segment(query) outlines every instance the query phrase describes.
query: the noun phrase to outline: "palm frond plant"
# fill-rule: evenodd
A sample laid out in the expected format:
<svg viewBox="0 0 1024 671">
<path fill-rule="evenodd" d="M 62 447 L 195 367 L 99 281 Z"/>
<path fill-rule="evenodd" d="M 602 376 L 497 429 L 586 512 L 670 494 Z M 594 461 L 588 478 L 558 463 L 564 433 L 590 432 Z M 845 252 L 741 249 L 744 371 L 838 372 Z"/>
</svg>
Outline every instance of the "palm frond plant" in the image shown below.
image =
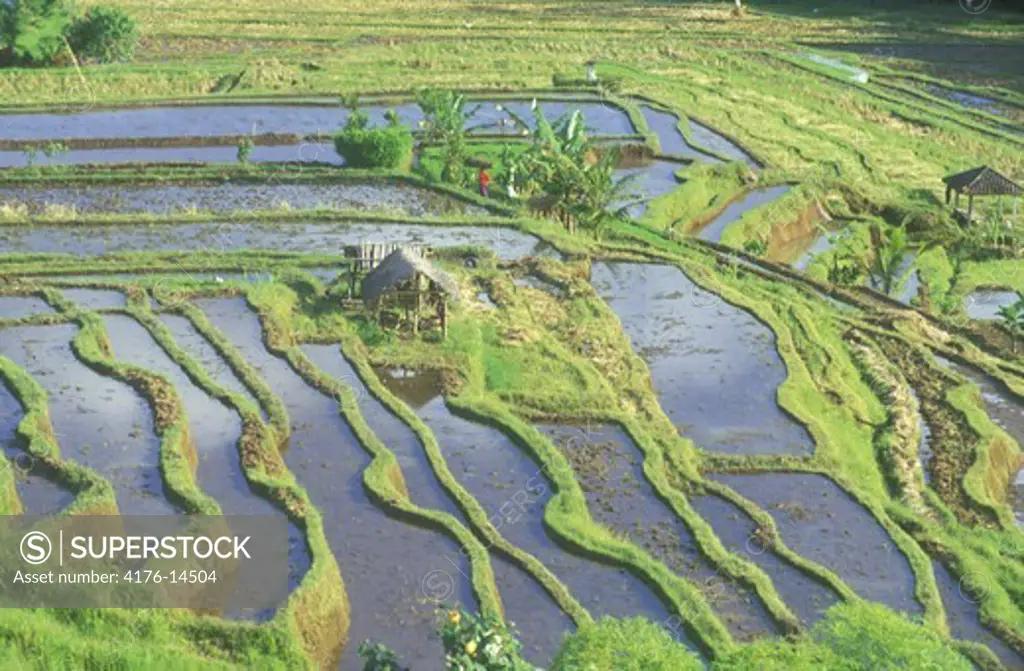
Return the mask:
<svg viewBox="0 0 1024 671">
<path fill-rule="evenodd" d="M 998 311 L 1001 327 L 1006 331 L 1010 338 L 1011 344 L 1011 353 L 1015 354 L 1018 340 L 1022 332 L 1024 332 L 1024 297 L 1018 296 L 1018 300 L 1012 304 L 1000 307 Z"/>
</svg>

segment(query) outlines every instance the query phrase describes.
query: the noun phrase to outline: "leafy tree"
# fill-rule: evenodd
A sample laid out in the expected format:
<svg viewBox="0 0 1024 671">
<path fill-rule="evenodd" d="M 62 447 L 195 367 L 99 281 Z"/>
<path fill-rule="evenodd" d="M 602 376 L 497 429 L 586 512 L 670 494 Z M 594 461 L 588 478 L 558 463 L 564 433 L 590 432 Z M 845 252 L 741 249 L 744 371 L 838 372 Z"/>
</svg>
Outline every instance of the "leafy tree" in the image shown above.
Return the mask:
<svg viewBox="0 0 1024 671">
<path fill-rule="evenodd" d="M 377 168 L 394 169 L 408 165 L 412 157 L 414 143 L 412 133 L 407 127 L 400 125 L 390 125 L 379 128 L 369 128 L 369 116 L 363 111 L 356 109 L 349 116 L 344 127 L 334 138 L 336 151 L 344 158 L 346 166 L 357 168 Z"/>
<path fill-rule="evenodd" d="M 1017 341 L 1024 330 L 1024 298 L 1019 297 L 1018 301 L 1010 305 L 1003 306 L 998 309 L 1001 327 L 1009 334 L 1011 341 L 1011 353 L 1015 354 Z"/>
<path fill-rule="evenodd" d="M 11 0 L 7 2 L 0 2 L 0 44 L 7 60 L 15 64 L 30 65 L 42 65 L 54 62 L 62 51 L 67 48 L 65 37 L 71 25 L 71 15 L 63 0 Z"/>
<path fill-rule="evenodd" d="M 243 136 L 239 141 L 237 147 L 237 159 L 239 163 L 248 164 L 250 155 L 254 145 L 252 139 L 248 136 Z"/>
<path fill-rule="evenodd" d="M 872 286 L 888 295 L 892 294 L 896 287 L 906 252 L 908 248 L 907 235 L 905 226 L 893 227 L 885 234 L 877 223 L 871 226 L 870 235 L 872 251 L 866 269 Z"/>
<path fill-rule="evenodd" d="M 426 142 L 439 144 L 443 149 L 442 181 L 462 185 L 466 184 L 466 175 L 464 164 L 467 157 L 467 150 L 466 146 L 468 121 L 475 115 L 480 105 L 468 109 L 465 96 L 449 90 L 424 89 L 417 96 L 417 103 L 424 113 L 423 125 L 426 137 Z"/>
<path fill-rule="evenodd" d="M 70 28 L 68 40 L 76 53 L 81 57 L 97 59 L 101 62 L 127 61 L 132 58 L 138 39 L 138 33 L 135 21 L 123 9 L 99 5 L 89 8 L 83 16 L 75 20 Z"/>
<path fill-rule="evenodd" d="M 522 659 L 519 652 L 521 645 L 514 632 L 509 630 L 501 619 L 494 616 L 476 615 L 460 610 L 451 610 L 440 633 L 445 653 L 446 668 L 452 671 L 536 671 L 534 667 Z"/>
</svg>

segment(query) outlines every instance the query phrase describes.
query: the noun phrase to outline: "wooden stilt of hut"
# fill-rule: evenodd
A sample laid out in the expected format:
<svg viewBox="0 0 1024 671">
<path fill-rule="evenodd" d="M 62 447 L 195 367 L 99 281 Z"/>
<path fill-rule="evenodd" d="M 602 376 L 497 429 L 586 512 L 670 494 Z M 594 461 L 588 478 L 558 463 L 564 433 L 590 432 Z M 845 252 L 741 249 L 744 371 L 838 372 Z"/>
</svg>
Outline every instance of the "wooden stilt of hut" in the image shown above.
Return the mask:
<svg viewBox="0 0 1024 671">
<path fill-rule="evenodd" d="M 968 225 L 972 222 L 975 196 L 1011 196 L 1013 200 L 1013 213 L 1016 217 L 1016 198 L 1022 194 L 1022 187 L 995 170 L 987 166 L 983 166 L 945 177 L 943 181 L 946 185 L 946 203 L 950 204 L 951 194 L 956 193 L 953 202 L 953 208 L 954 214 L 963 225 Z M 960 209 L 959 201 L 961 193 L 968 195 L 968 201 L 966 213 Z"/>
<path fill-rule="evenodd" d="M 436 324 L 443 336 L 447 337 L 449 301 L 458 301 L 458 286 L 453 278 L 413 251 L 399 247 L 393 251 L 361 280 L 361 293 L 365 306 L 376 314 L 378 321 L 385 322 L 392 319 L 397 324 L 404 323 L 414 334 L 418 334 L 422 325 Z"/>
</svg>

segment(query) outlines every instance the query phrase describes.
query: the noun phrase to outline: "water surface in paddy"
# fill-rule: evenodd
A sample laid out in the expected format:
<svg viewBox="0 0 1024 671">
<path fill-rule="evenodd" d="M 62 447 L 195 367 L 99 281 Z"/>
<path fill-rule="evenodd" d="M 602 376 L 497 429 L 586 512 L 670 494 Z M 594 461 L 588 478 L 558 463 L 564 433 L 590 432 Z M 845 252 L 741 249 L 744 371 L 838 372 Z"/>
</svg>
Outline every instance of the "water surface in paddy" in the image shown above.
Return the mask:
<svg viewBox="0 0 1024 671">
<path fill-rule="evenodd" d="M 776 350 L 773 332 L 748 313 L 695 286 L 678 268 L 662 265 L 602 262 L 592 265 L 592 281 L 597 291 L 617 314 L 637 353 L 647 362 L 662 408 L 683 434 L 705 449 L 730 453 L 806 455 L 813 445 L 804 427 L 784 413 L 776 402 L 778 388 L 788 375 L 784 364 Z"/>
<path fill-rule="evenodd" d="M 641 165 L 616 171 L 615 175 L 617 179 L 629 178 L 630 182 L 630 191 L 637 194 L 644 202 L 637 202 L 630 198 L 631 205 L 626 209 L 629 217 L 638 218 L 646 212 L 649 201 L 656 199 L 670 192 L 681 184 L 675 176 L 676 172 L 684 168 L 683 164 L 670 161 L 658 160 L 644 161 Z M 626 202 L 612 204 L 613 209 L 622 207 Z"/>
<path fill-rule="evenodd" d="M 761 507 L 774 518 L 782 541 L 795 552 L 833 571 L 862 598 L 883 603 L 895 609 L 916 614 L 922 610 L 914 595 L 914 576 L 909 562 L 877 520 L 830 479 L 819 474 L 801 473 L 760 473 L 755 475 L 712 474 L 712 478 L 732 488 Z"/>
<path fill-rule="evenodd" d="M 226 251 L 240 249 L 267 249 L 280 251 L 339 253 L 344 246 L 376 242 L 428 245 L 434 247 L 469 245 L 491 248 L 502 260 L 511 260 L 530 255 L 544 248 L 539 238 L 513 229 L 476 226 L 435 226 L 414 224 L 326 223 L 255 223 L 245 226 L 227 223 L 180 224 L 174 225 L 62 226 L 0 227 L 0 252 L 38 252 L 92 255 L 131 251 Z"/>
<path fill-rule="evenodd" d="M 76 149 L 50 157 L 41 153 L 33 159 L 32 165 L 39 166 L 125 163 L 237 163 L 237 146 L 192 146 L 188 147 L 142 147 L 95 149 Z M 283 163 L 323 163 L 342 166 L 343 161 L 332 146 L 317 143 L 286 145 L 254 146 L 248 159 L 250 163 L 278 162 Z M 0 168 L 26 167 L 29 162 L 25 152 L 9 150 L 0 152 Z"/>
<path fill-rule="evenodd" d="M 755 593 L 717 570 L 702 554 L 690 530 L 668 505 L 659 498 L 643 473 L 643 454 L 621 428 L 605 425 L 592 425 L 581 427 L 543 424 L 536 427 L 552 439 L 569 461 L 583 489 L 592 517 L 617 534 L 624 535 L 699 588 L 715 612 L 739 641 L 777 633 L 771 617 Z"/>
<path fill-rule="evenodd" d="M 736 144 L 710 128 L 690 119 L 689 123 L 690 133 L 693 140 L 698 146 L 709 149 L 733 161 L 744 161 L 750 168 L 759 169 L 760 165 L 756 160 Z"/>
<path fill-rule="evenodd" d="M 73 501 L 74 495 L 56 483 L 47 478 L 29 455 L 21 449 L 22 441 L 17 434 L 17 427 L 23 416 L 22 406 L 0 376 L 0 445 L 3 449 L 3 455 L 13 470 L 16 490 L 22 505 L 23 512 L 27 514 L 42 515 L 55 514 Z M 5 336 L 0 331 L 0 340 Z"/>
<path fill-rule="evenodd" d="M 42 314 L 52 314 L 56 311 L 45 301 L 37 296 L 4 296 L 0 295 L 0 319 L 19 319 L 33 315 Z"/>
<path fill-rule="evenodd" d="M 140 212 L 163 214 L 192 209 L 218 213 L 275 208 L 285 204 L 294 209 L 333 208 L 356 210 L 363 209 L 385 209 L 416 216 L 461 214 L 477 216 L 489 215 L 487 210 L 417 186 L 397 183 L 301 184 L 252 184 L 240 183 L 195 185 L 83 186 L 29 188 L 21 187 L 0 187 L 0 202 L 22 203 L 28 206 L 30 213 L 41 213 L 50 205 L 73 207 L 78 213 L 125 213 Z M 253 222 L 243 218 L 238 222 L 231 223 L 240 229 Z"/>
<path fill-rule="evenodd" d="M 713 495 L 692 497 L 690 502 L 697 511 L 712 527 L 716 535 L 728 550 L 757 565 L 769 575 L 777 591 L 789 608 L 805 626 L 813 625 L 829 607 L 841 600 L 840 595 L 764 547 L 755 536 L 757 525 L 743 510 L 724 498 Z"/>
<path fill-rule="evenodd" d="M 658 136 L 662 154 L 680 157 L 697 162 L 712 163 L 721 163 L 720 159 L 696 150 L 687 143 L 678 126 L 679 122 L 679 117 L 672 113 L 658 110 L 646 105 L 641 105 L 640 108 L 645 118 L 649 129 Z"/>
<path fill-rule="evenodd" d="M 334 132 L 343 126 L 351 111 L 338 105 L 309 105 L 258 104 L 254 105 L 215 105 L 94 110 L 86 112 L 62 114 L 2 114 L 0 137 L 7 139 L 165 137 L 239 135 L 245 134 L 290 133 L 305 135 Z M 563 114 L 578 108 L 584 113 L 587 128 L 596 134 L 630 134 L 635 132 L 627 114 L 622 110 L 590 99 L 571 102 L 539 102 L 550 121 Z M 479 108 L 468 124 L 475 131 L 517 133 L 518 129 L 511 125 L 499 125 L 508 115 L 496 108 L 496 103 L 470 100 L 466 109 Z M 360 108 L 370 116 L 371 125 L 384 125 L 386 111 L 391 109 L 407 124 L 415 129 L 423 118 L 421 109 L 412 102 L 395 105 L 367 105 Z M 512 110 L 532 126 L 534 117 L 528 101 L 500 101 L 502 107 Z"/>
<path fill-rule="evenodd" d="M 123 292 L 115 290 L 109 290 L 73 288 L 62 289 L 62 294 L 68 299 L 82 307 L 89 310 L 116 309 L 126 307 L 126 297 Z"/>
<path fill-rule="evenodd" d="M 953 638 L 978 642 L 986 646 L 997 656 L 1007 669 L 1024 668 L 1024 656 L 1017 652 L 989 631 L 981 622 L 979 618 L 980 596 L 971 594 L 967 589 L 961 588 L 961 582 L 938 561 L 932 560 L 932 566 L 938 587 L 945 609 L 950 632 Z"/>
<path fill-rule="evenodd" d="M 720 214 L 698 230 L 697 234 L 700 239 L 716 242 L 720 242 L 723 234 L 727 227 L 738 220 L 749 211 L 767 204 L 782 196 L 791 189 L 787 184 L 771 187 L 751 190 L 727 205 Z"/>
<path fill-rule="evenodd" d="M 350 641 L 341 660 L 341 669 L 359 668 L 357 649 L 361 641 L 371 639 L 394 648 L 407 664 L 420 660 L 436 660 L 439 668 L 436 599 L 461 603 L 474 611 L 476 604 L 468 577 L 470 570 L 457 545 L 444 535 L 407 525 L 387 516 L 368 499 L 362 475 L 370 459 L 340 415 L 339 402 L 314 390 L 282 359 L 271 354 L 263 345 L 260 321 L 241 299 L 213 299 L 198 302 L 207 316 L 257 370 L 287 407 L 293 432 L 284 459 L 323 516 L 325 530 L 331 548 L 340 565 L 351 606 Z"/>
<path fill-rule="evenodd" d="M 965 298 L 965 309 L 969 318 L 977 320 L 994 320 L 999 319 L 999 309 L 1013 304 L 1020 300 L 1019 294 L 1015 291 L 995 290 L 979 290 L 972 293 Z"/>
<path fill-rule="evenodd" d="M 108 479 L 115 489 L 120 511 L 135 514 L 177 514 L 177 509 L 166 499 L 160 472 L 160 442 L 155 433 L 151 411 L 146 401 L 125 384 L 94 372 L 74 356 L 70 344 L 79 329 L 71 324 L 42 327 L 20 327 L 4 330 L 0 342 L 0 353 L 27 370 L 48 393 L 50 417 L 63 458 L 90 467 Z"/>
<path fill-rule="evenodd" d="M 212 379 L 225 389 L 245 396 L 258 408 L 265 418 L 265 411 L 249 390 L 238 378 L 220 354 L 196 329 L 186 317 L 174 314 L 162 313 L 157 316 L 171 334 L 178 345 L 199 362 Z"/>
<path fill-rule="evenodd" d="M 511 542 L 539 559 L 567 586 L 575 597 L 595 618 L 605 615 L 624 617 L 642 615 L 655 622 L 670 622 L 670 615 L 664 605 L 646 584 L 626 570 L 584 559 L 562 548 L 546 532 L 543 520 L 545 506 L 550 498 L 552 485 L 540 467 L 501 430 L 462 418 L 452 413 L 439 394 L 428 400 L 417 390 L 410 394 L 409 375 L 404 376 L 405 385 L 395 384 L 395 378 L 386 370 L 379 370 L 380 379 L 415 409 L 437 438 L 453 475 L 479 502 L 503 535 Z"/>
</svg>

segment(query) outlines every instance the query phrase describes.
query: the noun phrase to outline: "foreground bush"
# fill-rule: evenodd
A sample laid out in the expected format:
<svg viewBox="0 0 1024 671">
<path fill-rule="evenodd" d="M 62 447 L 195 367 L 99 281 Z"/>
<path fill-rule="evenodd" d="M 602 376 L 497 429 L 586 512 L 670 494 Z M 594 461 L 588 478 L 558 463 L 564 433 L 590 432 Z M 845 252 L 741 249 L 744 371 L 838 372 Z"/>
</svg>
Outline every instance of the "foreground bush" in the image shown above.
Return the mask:
<svg viewBox="0 0 1024 671">
<path fill-rule="evenodd" d="M 407 167 L 411 161 L 414 142 L 411 130 L 407 127 L 399 124 L 395 117 L 391 117 L 388 125 L 381 128 L 368 128 L 368 116 L 364 112 L 353 111 L 342 130 L 334 138 L 336 151 L 344 159 L 346 166 L 356 168 L 374 168 L 393 169 Z"/>
<path fill-rule="evenodd" d="M 664 628 L 643 618 L 635 618 L 620 620 L 606 617 L 593 624 L 582 627 L 567 639 L 551 666 L 552 671 L 683 671 L 704 669 L 704 665 L 695 654 L 678 641 Z"/>
<path fill-rule="evenodd" d="M 135 22 L 128 14 L 119 8 L 102 6 L 89 7 L 84 16 L 75 20 L 70 29 L 69 41 L 73 49 L 80 58 L 89 58 L 107 62 L 130 60 L 134 53 L 134 49 L 137 42 L 137 30 Z"/>
<path fill-rule="evenodd" d="M 64 39 L 71 26 L 71 15 L 64 0 L 0 0 L 0 52 L 3 56 L 0 62 L 21 65 L 37 65 L 54 63 L 66 48 Z"/>
</svg>

